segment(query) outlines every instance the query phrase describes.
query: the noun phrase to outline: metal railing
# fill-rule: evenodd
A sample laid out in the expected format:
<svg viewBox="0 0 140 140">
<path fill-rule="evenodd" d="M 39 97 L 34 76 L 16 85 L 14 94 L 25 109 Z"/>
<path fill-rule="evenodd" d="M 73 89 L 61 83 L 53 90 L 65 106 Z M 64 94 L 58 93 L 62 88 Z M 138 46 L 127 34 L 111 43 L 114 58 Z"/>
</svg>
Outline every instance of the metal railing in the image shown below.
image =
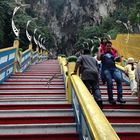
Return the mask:
<svg viewBox="0 0 140 140">
<path fill-rule="evenodd" d="M 80 134 L 80 139 L 83 140 L 119 140 L 119 138 L 115 131 L 114 130 L 111 125 L 108 121 L 105 116 L 96 103 L 94 99 L 78 75 L 72 75 L 71 77 L 71 72 L 74 67 L 75 63 L 72 62 L 68 63 L 68 69 L 64 68 L 66 67 L 66 60 L 63 59 L 65 58 L 59 58 L 59 61 L 61 66 L 62 74 L 64 75 L 64 79 L 67 79 L 65 84 L 67 88 L 66 89 L 66 93 L 68 98 L 71 98 L 67 100 L 73 105 L 77 123 L 77 130 Z M 68 75 L 66 75 L 66 72 L 68 72 Z"/>
<path fill-rule="evenodd" d="M 31 64 L 35 64 L 39 62 L 41 62 L 47 59 L 48 58 L 47 53 L 42 51 L 40 53 L 38 50 L 34 51 L 32 51 L 32 47 L 31 44 L 30 44 L 28 49 L 23 52 L 19 51 L 19 41 L 17 40 L 15 40 L 13 46 L 5 49 L 0 49 L 0 85 L 3 82 L 14 73 L 17 72 L 24 72 L 30 65 Z"/>
</svg>

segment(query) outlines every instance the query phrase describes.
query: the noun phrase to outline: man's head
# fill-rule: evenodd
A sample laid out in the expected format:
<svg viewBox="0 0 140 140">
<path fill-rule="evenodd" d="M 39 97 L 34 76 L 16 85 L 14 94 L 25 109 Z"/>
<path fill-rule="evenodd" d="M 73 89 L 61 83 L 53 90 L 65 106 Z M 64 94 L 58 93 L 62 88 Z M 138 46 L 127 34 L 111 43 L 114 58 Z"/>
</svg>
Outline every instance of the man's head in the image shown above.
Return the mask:
<svg viewBox="0 0 140 140">
<path fill-rule="evenodd" d="M 102 38 L 101 39 L 101 44 L 107 44 L 105 43 L 109 40 L 108 39 L 104 37 Z"/>
<path fill-rule="evenodd" d="M 109 51 L 111 50 L 112 46 L 112 42 L 111 41 L 107 41 L 106 44 L 106 50 Z"/>
<path fill-rule="evenodd" d="M 90 50 L 86 48 L 85 48 L 83 53 L 84 55 L 89 54 L 90 54 Z"/>
</svg>

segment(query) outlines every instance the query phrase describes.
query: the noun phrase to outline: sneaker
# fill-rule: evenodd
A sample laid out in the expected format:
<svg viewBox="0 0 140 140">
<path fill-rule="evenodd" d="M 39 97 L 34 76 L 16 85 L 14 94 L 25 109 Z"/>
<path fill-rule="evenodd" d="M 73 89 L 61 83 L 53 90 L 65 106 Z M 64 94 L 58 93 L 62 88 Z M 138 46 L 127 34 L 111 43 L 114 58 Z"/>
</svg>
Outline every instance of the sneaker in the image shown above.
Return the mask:
<svg viewBox="0 0 140 140">
<path fill-rule="evenodd" d="M 122 98 L 118 98 L 117 101 L 118 102 L 122 103 L 126 103 L 126 101 Z"/>
<path fill-rule="evenodd" d="M 117 102 L 113 99 L 108 101 L 110 102 L 108 103 L 115 105 L 116 103 Z"/>
<path fill-rule="evenodd" d="M 135 92 L 134 90 L 131 94 L 132 96 L 136 96 L 137 94 L 136 90 Z"/>
</svg>

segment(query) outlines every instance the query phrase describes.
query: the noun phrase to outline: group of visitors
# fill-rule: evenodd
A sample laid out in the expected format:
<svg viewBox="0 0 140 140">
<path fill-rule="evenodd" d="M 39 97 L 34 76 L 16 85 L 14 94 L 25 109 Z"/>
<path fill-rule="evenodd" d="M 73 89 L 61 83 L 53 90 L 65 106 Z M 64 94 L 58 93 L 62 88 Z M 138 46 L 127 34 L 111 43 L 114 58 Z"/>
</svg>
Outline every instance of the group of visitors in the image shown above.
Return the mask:
<svg viewBox="0 0 140 140">
<path fill-rule="evenodd" d="M 117 51 L 116 49 L 112 47 L 112 42 L 108 40 L 105 38 L 103 38 L 99 47 L 97 55 L 97 59 L 101 61 L 101 78 L 104 84 L 106 83 L 107 86 L 108 100 L 110 104 L 116 104 L 116 100 L 117 102 L 121 103 L 125 103 L 127 102 L 123 99 L 122 82 L 122 77 L 121 73 L 116 67 L 115 62 L 121 62 L 122 57 L 118 55 Z M 93 96 L 95 100 L 101 109 L 103 108 L 103 102 L 101 97 L 101 93 L 99 87 L 99 72 L 97 60 L 90 54 L 90 50 L 88 49 L 84 49 L 84 53 L 78 57 L 73 74 L 76 74 L 79 67 L 80 68 L 81 67 L 82 68 L 81 73 L 81 78 L 86 86 Z M 137 90 L 137 86 L 136 82 L 137 80 L 137 82 L 140 81 L 140 64 L 138 65 L 137 70 L 138 71 L 135 71 L 134 60 L 133 58 L 129 58 L 127 64 L 125 68 L 125 72 L 130 78 L 130 84 L 133 89 L 132 90 L 132 94 L 136 94 Z M 113 79 L 115 80 L 117 87 L 117 100 L 114 99 L 113 96 Z M 136 81 L 135 81 L 135 76 L 133 75 L 136 75 Z"/>
</svg>

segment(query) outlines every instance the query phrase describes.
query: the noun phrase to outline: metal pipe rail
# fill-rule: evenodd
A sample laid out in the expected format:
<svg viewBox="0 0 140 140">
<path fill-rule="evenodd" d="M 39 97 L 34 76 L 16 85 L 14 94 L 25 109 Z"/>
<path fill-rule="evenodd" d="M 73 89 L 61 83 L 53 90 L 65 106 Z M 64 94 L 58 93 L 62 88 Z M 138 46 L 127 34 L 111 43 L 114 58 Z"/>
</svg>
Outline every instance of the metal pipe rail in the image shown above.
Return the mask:
<svg viewBox="0 0 140 140">
<path fill-rule="evenodd" d="M 67 69 L 65 68 L 66 66 L 66 61 L 64 58 L 60 58 L 59 56 L 59 60 L 61 67 L 62 72 L 64 77 L 66 83 L 65 84 L 67 88 L 66 87 L 66 92 L 68 99 L 72 104 L 73 105 L 76 118 L 77 122 L 77 130 L 80 134 L 80 139 L 97 140 L 119 140 L 119 138 L 115 131 L 114 130 L 111 125 L 106 118 L 103 113 L 100 109 L 96 103 L 94 99 L 87 89 L 78 75 L 72 75 L 70 74 L 75 65 L 73 62 L 68 64 L 68 75 L 66 75 Z"/>
<path fill-rule="evenodd" d="M 47 58 L 47 53 L 44 53 L 42 50 L 40 54 L 38 50 L 34 51 L 36 52 L 32 51 L 32 45 L 30 44 L 28 49 L 23 52 L 20 52 L 19 49 L 19 40 L 15 40 L 13 46 L 13 47 L 6 48 L 4 49 L 0 49 L 0 84 L 2 84 L 2 82 L 3 82 L 10 76 L 14 73 L 17 72 L 24 72 L 30 65 L 31 64 L 35 64 L 41 61 L 43 61 L 47 59 L 48 57 Z"/>
</svg>

